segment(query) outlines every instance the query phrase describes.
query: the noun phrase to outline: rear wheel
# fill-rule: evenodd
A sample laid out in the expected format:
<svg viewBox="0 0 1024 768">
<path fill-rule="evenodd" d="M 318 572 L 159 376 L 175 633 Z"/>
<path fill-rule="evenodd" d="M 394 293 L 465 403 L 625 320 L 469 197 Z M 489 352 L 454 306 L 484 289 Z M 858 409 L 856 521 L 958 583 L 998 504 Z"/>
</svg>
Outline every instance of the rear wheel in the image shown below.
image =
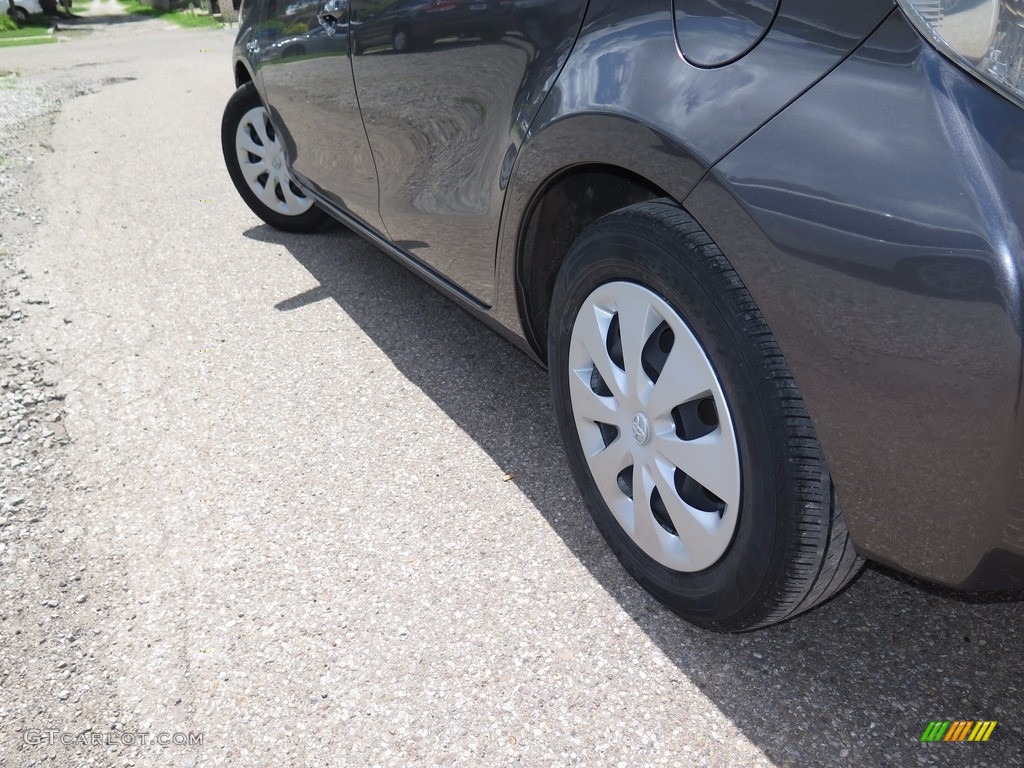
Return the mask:
<svg viewBox="0 0 1024 768">
<path fill-rule="evenodd" d="M 408 28 L 404 26 L 399 26 L 394 30 L 392 38 L 392 48 L 397 53 L 407 52 L 412 46 L 412 39 L 411 34 Z"/>
<path fill-rule="evenodd" d="M 785 361 L 752 298 L 719 250 L 687 214 L 667 200 L 633 206 L 600 219 L 575 242 L 556 281 L 549 327 L 549 360 L 554 403 L 569 462 L 598 527 L 626 568 L 644 587 L 688 621 L 716 630 L 739 631 L 779 622 L 819 604 L 840 590 L 860 569 L 813 427 Z"/>
<path fill-rule="evenodd" d="M 16 6 L 12 6 L 7 10 L 10 16 L 19 26 L 23 26 L 27 24 L 30 18 L 28 12 L 23 8 Z"/>
<path fill-rule="evenodd" d="M 231 179 L 242 198 L 254 213 L 265 222 L 278 229 L 295 232 L 309 232 L 318 230 L 331 220 L 296 184 L 289 173 L 282 143 L 275 131 L 269 115 L 252 83 L 246 83 L 238 89 L 228 101 L 222 121 L 222 150 Z"/>
</svg>

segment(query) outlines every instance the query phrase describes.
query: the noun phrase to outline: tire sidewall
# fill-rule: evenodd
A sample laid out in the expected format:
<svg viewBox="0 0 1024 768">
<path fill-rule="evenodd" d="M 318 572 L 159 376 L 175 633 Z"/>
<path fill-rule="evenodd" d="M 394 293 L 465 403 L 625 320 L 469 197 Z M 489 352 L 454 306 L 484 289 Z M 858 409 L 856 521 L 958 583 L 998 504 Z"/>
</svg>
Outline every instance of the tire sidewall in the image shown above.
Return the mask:
<svg viewBox="0 0 1024 768">
<path fill-rule="evenodd" d="M 779 574 L 784 559 L 780 544 L 787 540 L 784 507 L 785 490 L 775 479 L 784 476 L 785 467 L 778 467 L 764 405 L 771 402 L 770 392 L 763 392 L 757 374 L 761 362 L 743 327 L 741 308 L 732 306 L 727 285 L 722 285 L 704 260 L 669 230 L 624 229 L 608 216 L 589 230 L 572 248 L 556 284 L 549 327 L 549 360 L 551 383 L 558 424 L 575 477 L 600 530 L 625 566 L 649 591 L 695 623 L 716 628 L 749 624 L 759 608 L 757 596 L 773 589 L 773 574 Z M 572 410 L 568 375 L 569 343 L 575 318 L 584 301 L 599 285 L 618 280 L 634 281 L 666 299 L 698 338 L 715 369 L 732 417 L 740 458 L 741 497 L 736 530 L 727 552 L 711 567 L 695 573 L 676 572 L 654 561 L 626 534 L 603 501 L 581 449 Z"/>
</svg>

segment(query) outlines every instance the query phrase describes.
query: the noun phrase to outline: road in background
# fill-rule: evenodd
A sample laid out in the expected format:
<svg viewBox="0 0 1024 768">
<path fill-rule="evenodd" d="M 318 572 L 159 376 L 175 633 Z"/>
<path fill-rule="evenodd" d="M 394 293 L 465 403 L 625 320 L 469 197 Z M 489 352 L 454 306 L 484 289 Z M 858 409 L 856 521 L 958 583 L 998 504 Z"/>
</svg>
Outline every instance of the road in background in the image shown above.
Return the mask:
<svg viewBox="0 0 1024 768">
<path fill-rule="evenodd" d="M 8 209 L 3 221 L 8 300 L 22 314 L 1 321 L 15 361 L 37 368 L 64 400 L 44 399 L 27 462 L 7 472 L 0 546 L 0 764 L 19 765 L 271 766 L 426 765 L 807 766 L 1020 765 L 1024 737 L 1021 602 L 962 599 L 871 569 L 837 600 L 791 623 L 744 636 L 719 636 L 690 628 L 663 609 L 627 577 L 596 533 L 571 481 L 557 441 L 544 371 L 362 240 L 343 230 L 305 237 L 280 234 L 259 223 L 233 192 L 219 152 L 220 113 L 233 88 L 229 55 L 233 33 L 185 31 L 160 22 L 97 14 L 68 43 L 0 52 L 4 110 L 42 114 L 63 103 L 54 121 L 35 117 L 4 139 Z M 988 744 L 920 744 L 920 735 L 932 719 L 999 720 Z M 37 405 L 12 373 L 7 407 L 12 425 Z M 11 506 L 10 487 L 30 480 L 24 500 Z M 75 734 L 77 744 L 64 745 L 50 730 Z"/>
</svg>

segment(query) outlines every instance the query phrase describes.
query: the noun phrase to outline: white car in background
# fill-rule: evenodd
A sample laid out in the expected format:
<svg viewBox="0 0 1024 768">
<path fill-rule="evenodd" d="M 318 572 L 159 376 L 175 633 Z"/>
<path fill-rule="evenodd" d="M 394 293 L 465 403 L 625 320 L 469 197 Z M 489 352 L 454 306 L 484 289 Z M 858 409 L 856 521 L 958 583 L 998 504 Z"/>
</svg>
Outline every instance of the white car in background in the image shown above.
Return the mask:
<svg viewBox="0 0 1024 768">
<path fill-rule="evenodd" d="M 38 15 L 42 15 L 44 12 L 39 0 L 16 0 L 13 2 L 8 2 L 8 13 L 19 25 L 23 25 L 27 23 L 30 16 Z"/>
</svg>

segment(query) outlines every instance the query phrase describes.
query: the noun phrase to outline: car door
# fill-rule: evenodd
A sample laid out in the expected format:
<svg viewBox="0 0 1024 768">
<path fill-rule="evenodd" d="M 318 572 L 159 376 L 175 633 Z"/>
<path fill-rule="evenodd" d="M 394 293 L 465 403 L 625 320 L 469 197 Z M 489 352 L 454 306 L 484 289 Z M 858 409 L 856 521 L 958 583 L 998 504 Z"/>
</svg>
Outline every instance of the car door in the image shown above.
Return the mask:
<svg viewBox="0 0 1024 768">
<path fill-rule="evenodd" d="M 348 0 L 267 0 L 267 15 L 259 31 L 260 72 L 265 97 L 276 127 L 282 133 L 293 171 L 328 200 L 361 219 L 375 229 L 384 231 L 378 212 L 378 185 L 372 157 L 359 112 L 349 57 L 349 35 Z"/>
<path fill-rule="evenodd" d="M 520 144 L 547 91 L 569 53 L 581 26 L 587 0 L 440 0 L 413 2 L 407 0 L 352 0 L 353 71 L 364 123 L 378 172 L 381 217 L 392 240 L 406 252 L 436 270 L 486 305 L 494 299 L 494 256 L 505 189 Z"/>
</svg>

